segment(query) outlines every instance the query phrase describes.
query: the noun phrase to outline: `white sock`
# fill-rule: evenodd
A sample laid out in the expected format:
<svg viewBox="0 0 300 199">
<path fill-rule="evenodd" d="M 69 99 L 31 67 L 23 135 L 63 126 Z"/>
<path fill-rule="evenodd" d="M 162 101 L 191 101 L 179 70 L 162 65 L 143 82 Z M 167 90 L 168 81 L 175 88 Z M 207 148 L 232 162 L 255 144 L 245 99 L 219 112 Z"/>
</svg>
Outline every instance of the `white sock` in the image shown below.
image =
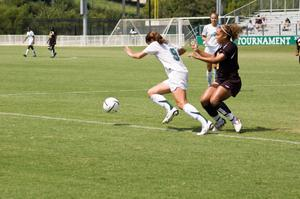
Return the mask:
<svg viewBox="0 0 300 199">
<path fill-rule="evenodd" d="M 150 98 L 152 101 L 162 107 L 164 107 L 167 112 L 171 110 L 173 107 L 167 100 L 163 95 L 157 94 L 153 94 Z"/>
<path fill-rule="evenodd" d="M 206 75 L 207 77 L 208 85 L 210 86 L 212 82 L 212 71 L 207 71 Z"/>
<path fill-rule="evenodd" d="M 207 122 L 207 121 L 194 106 L 188 103 L 183 106 L 183 110 L 189 115 L 196 120 L 199 120 L 197 121 L 201 122 L 202 126 L 205 126 Z"/>
<path fill-rule="evenodd" d="M 29 51 L 29 49 L 27 49 L 25 53 L 25 55 L 27 55 Z"/>
<path fill-rule="evenodd" d="M 219 108 L 218 111 L 219 112 L 227 118 L 228 120 L 233 121 L 233 119 L 236 117 L 232 114 L 234 113 L 228 113 L 224 110 L 221 108 Z"/>
<path fill-rule="evenodd" d="M 212 118 L 217 122 L 217 120 L 218 122 L 221 117 L 220 118 L 219 114 L 216 116 Z"/>
</svg>

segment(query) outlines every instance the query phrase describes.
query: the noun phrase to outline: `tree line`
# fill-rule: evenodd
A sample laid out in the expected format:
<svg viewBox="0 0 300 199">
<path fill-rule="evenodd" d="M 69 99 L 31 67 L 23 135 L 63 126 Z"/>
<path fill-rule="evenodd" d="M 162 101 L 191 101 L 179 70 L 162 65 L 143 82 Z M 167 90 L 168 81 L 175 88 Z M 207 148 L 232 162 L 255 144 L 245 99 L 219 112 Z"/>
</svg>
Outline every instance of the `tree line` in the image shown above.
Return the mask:
<svg viewBox="0 0 300 199">
<path fill-rule="evenodd" d="M 80 9 L 80 0 L 0 0 L 0 34 L 24 34 L 27 26 L 34 26 L 38 27 L 38 34 L 47 34 L 50 25 L 58 25 L 67 29 L 65 30 L 62 29 L 62 34 L 73 34 L 72 31 L 76 33 L 76 29 L 80 33 L 81 16 L 79 15 Z M 215 6 L 215 0 L 188 0 L 159 0 L 159 17 L 162 18 L 180 17 L 197 16 L 208 16 Z M 116 1 L 106 0 L 107 3 L 113 4 L 116 6 L 105 6 L 106 3 L 100 3 L 104 0 L 89 0 L 88 9 L 89 7 L 89 18 L 93 18 L 95 22 L 94 26 L 101 27 L 102 32 L 94 34 L 102 34 L 109 31 L 114 25 L 113 23 L 122 17 L 122 7 L 121 0 L 117 3 Z M 149 14 L 149 8 L 147 4 L 140 8 L 140 16 L 136 16 L 134 4 L 125 5 L 131 9 L 126 9 L 126 18 L 148 18 Z M 223 0 L 224 11 L 228 12 L 249 2 L 249 0 Z M 100 22 L 106 23 L 101 25 Z M 152 13 L 150 17 L 154 17 Z M 71 29 L 69 32 L 67 28 Z"/>
</svg>

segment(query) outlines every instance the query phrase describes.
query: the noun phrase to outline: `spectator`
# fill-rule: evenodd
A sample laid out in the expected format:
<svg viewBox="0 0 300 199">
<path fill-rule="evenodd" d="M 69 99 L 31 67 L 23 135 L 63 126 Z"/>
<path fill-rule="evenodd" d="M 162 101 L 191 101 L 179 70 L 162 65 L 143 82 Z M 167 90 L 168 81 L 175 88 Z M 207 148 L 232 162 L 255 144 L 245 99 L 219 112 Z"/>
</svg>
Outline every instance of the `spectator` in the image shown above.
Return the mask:
<svg viewBox="0 0 300 199">
<path fill-rule="evenodd" d="M 288 31 L 291 24 L 291 23 L 289 19 L 290 18 L 286 18 L 283 25 L 283 29 L 281 30 L 285 31 Z"/>
<path fill-rule="evenodd" d="M 266 18 L 264 17 L 262 17 L 262 28 L 264 29 L 265 28 L 267 24 L 266 23 Z"/>
<path fill-rule="evenodd" d="M 258 32 L 262 27 L 262 22 L 263 24 L 262 19 L 260 16 L 261 15 L 257 15 L 256 19 L 255 20 L 255 27 Z"/>
<path fill-rule="evenodd" d="M 135 30 L 134 28 L 131 28 L 129 33 L 131 34 L 129 35 L 134 35 L 138 34 Z"/>
<path fill-rule="evenodd" d="M 248 34 L 252 34 L 254 30 L 254 26 L 252 22 L 252 20 L 249 20 L 248 24 L 247 25 L 247 32 Z"/>
</svg>

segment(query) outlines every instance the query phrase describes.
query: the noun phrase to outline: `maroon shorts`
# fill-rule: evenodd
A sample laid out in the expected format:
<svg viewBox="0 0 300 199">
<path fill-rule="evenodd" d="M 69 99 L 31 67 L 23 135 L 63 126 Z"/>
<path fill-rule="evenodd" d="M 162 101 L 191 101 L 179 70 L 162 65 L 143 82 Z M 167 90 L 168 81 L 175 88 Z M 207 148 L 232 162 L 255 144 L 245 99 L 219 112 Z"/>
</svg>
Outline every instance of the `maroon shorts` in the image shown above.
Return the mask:
<svg viewBox="0 0 300 199">
<path fill-rule="evenodd" d="M 223 87 L 231 91 L 232 96 L 235 97 L 239 92 L 241 88 L 242 84 L 240 78 L 236 79 L 232 79 L 221 81 L 220 82 L 217 78 L 216 82 Z"/>
</svg>

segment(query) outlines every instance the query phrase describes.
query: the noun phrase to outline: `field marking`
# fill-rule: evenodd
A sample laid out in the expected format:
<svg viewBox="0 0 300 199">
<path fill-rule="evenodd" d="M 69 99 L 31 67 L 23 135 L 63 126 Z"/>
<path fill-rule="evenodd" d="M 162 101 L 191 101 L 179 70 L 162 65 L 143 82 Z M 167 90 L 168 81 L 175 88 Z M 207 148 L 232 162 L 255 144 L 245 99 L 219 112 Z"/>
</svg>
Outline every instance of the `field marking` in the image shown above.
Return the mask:
<svg viewBox="0 0 300 199">
<path fill-rule="evenodd" d="M 89 124 L 106 125 L 117 126 L 121 126 L 131 128 L 144 129 L 151 130 L 155 130 L 173 132 L 193 132 L 191 131 L 186 130 L 184 131 L 180 131 L 175 129 L 171 129 L 156 127 L 138 125 L 117 123 L 105 122 L 89 120 L 74 119 L 70 118 L 56 117 L 37 115 L 32 115 L 28 114 L 18 113 L 0 112 L 0 115 L 6 116 L 21 117 L 32 118 L 36 119 L 49 120 L 63 121 Z M 294 141 L 286 140 L 274 139 L 255 137 L 249 137 L 243 136 L 233 135 L 215 134 L 218 136 L 222 137 L 238 139 L 247 140 L 263 141 L 272 142 L 284 143 L 287 144 L 300 145 L 300 141 Z"/>
<path fill-rule="evenodd" d="M 0 97 L 17 96 L 36 95 L 47 95 L 58 94 L 56 95 L 63 94 L 79 94 L 98 93 L 106 93 L 125 92 L 134 92 L 143 91 L 147 91 L 148 89 L 144 88 L 146 89 L 128 89 L 116 90 L 112 90 L 86 91 L 75 91 L 57 92 L 30 92 L 18 93 L 14 93 L 0 94 Z M 242 91 L 245 90 L 250 89 L 254 87 L 292 87 L 296 86 L 296 87 L 300 86 L 300 84 L 278 84 L 276 85 L 252 85 L 248 87 L 242 89 Z M 199 86 L 197 86 L 188 86 L 191 88 L 195 88 Z"/>
<path fill-rule="evenodd" d="M 230 138 L 234 138 L 243 139 L 252 140 L 265 141 L 278 142 L 291 144 L 300 145 L 300 142 L 296 141 L 283 140 L 275 139 L 264 138 L 256 137 L 251 137 L 232 135 L 217 134 L 218 136 Z"/>
</svg>

